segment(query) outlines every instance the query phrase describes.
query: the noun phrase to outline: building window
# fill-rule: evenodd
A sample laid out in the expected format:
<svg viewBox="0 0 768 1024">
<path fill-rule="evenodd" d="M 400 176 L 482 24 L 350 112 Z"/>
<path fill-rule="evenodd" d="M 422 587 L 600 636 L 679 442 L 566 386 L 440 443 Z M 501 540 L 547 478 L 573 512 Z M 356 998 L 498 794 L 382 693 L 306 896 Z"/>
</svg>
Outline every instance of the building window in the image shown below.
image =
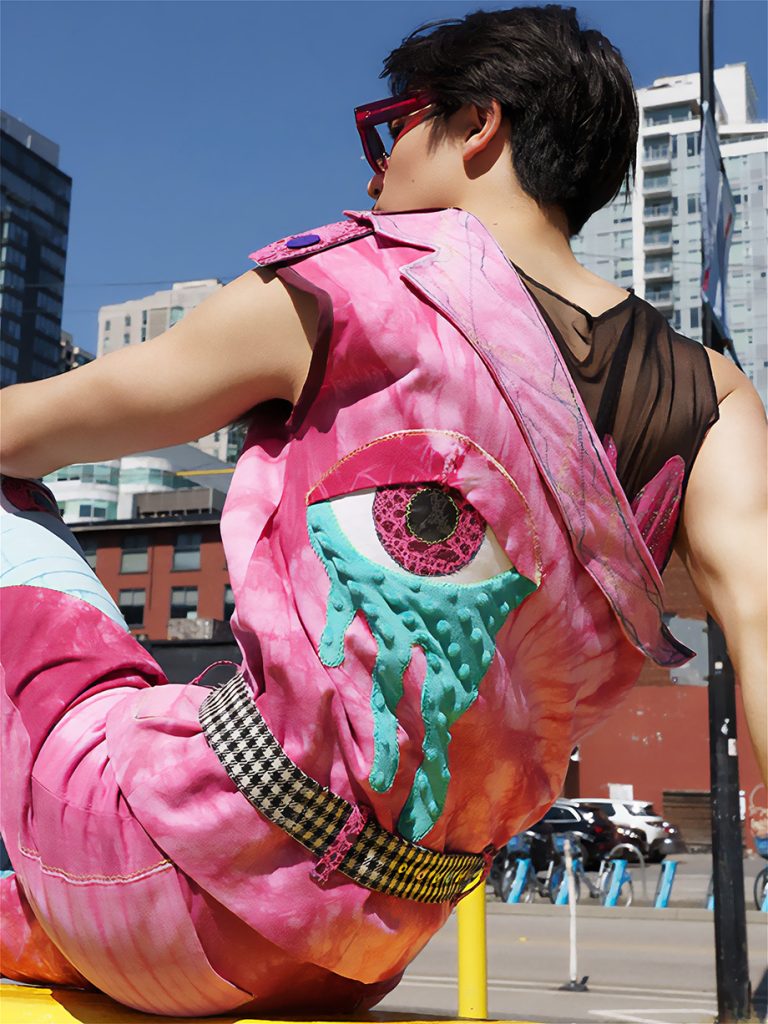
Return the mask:
<svg viewBox="0 0 768 1024">
<path fill-rule="evenodd" d="M 645 126 L 652 126 L 689 120 L 692 116 L 692 112 L 689 104 L 677 104 L 653 109 L 647 109 L 645 113 Z"/>
<path fill-rule="evenodd" d="M 6 334 L 12 339 L 17 341 L 21 339 L 21 327 L 20 322 L 6 318 L 5 317 L 2 322 L 2 327 Z"/>
<path fill-rule="evenodd" d="M 125 315 L 124 320 L 124 324 L 127 328 L 131 326 L 131 316 L 129 315 Z"/>
<path fill-rule="evenodd" d="M 42 337 L 34 337 L 32 348 L 34 353 L 44 359 L 58 366 L 60 355 L 60 346 L 54 340 Z"/>
<path fill-rule="evenodd" d="M 40 253 L 41 259 L 56 270 L 62 276 L 65 268 L 65 256 L 54 252 L 46 246 L 41 246 Z"/>
<path fill-rule="evenodd" d="M 18 243 L 21 247 L 26 247 L 28 243 L 28 232 L 15 223 L 7 220 L 3 222 L 2 233 L 3 242 L 9 240 Z"/>
<path fill-rule="evenodd" d="M 171 591 L 171 595 L 170 618 L 188 618 L 192 619 L 197 618 L 198 594 L 198 587 L 174 587 Z"/>
<path fill-rule="evenodd" d="M 202 535 L 198 532 L 184 532 L 177 535 L 175 543 L 172 567 L 174 571 L 192 571 L 200 569 L 200 551 Z"/>
<path fill-rule="evenodd" d="M 60 300 L 42 291 L 38 291 L 36 304 L 38 309 L 51 314 L 57 318 L 61 318 L 62 305 Z"/>
<path fill-rule="evenodd" d="M 646 174 L 644 183 L 646 191 L 661 189 L 665 189 L 670 187 L 671 179 L 669 174 Z"/>
<path fill-rule="evenodd" d="M 113 486 L 117 486 L 119 478 L 119 471 L 118 467 L 105 464 L 93 464 L 94 482 Z"/>
<path fill-rule="evenodd" d="M 0 385 L 16 384 L 18 380 L 18 371 L 9 367 L 4 365 L 0 365 Z"/>
<path fill-rule="evenodd" d="M 20 275 L 11 270 L 3 268 L 0 272 L 0 287 L 23 291 L 25 284 L 24 278 Z"/>
<path fill-rule="evenodd" d="M 10 313 L 21 318 L 23 309 L 23 305 L 21 300 L 7 292 L 0 292 L 0 309 L 4 313 Z"/>
<path fill-rule="evenodd" d="M 233 590 L 230 584 L 224 586 L 224 600 L 223 615 L 225 621 L 229 621 L 235 609 Z"/>
<path fill-rule="evenodd" d="M 174 306 L 170 308 L 169 327 L 172 326 L 183 318 L 185 311 L 184 307 L 178 306 Z"/>
<path fill-rule="evenodd" d="M 123 537 L 120 573 L 129 573 L 146 572 L 148 568 L 148 534 L 134 534 L 130 533 Z"/>
<path fill-rule="evenodd" d="M 129 626 L 143 626 L 146 600 L 146 591 L 143 589 L 121 589 L 119 592 L 119 598 L 118 603 L 119 609 Z"/>
<path fill-rule="evenodd" d="M 96 536 L 92 535 L 80 535 L 78 540 L 87 564 L 95 571 L 96 567 L 98 543 Z"/>
<path fill-rule="evenodd" d="M 111 328 L 111 322 L 110 320 L 106 320 L 104 326 L 105 332 L 109 332 Z"/>
<path fill-rule="evenodd" d="M 19 351 L 18 347 L 6 341 L 2 341 L 0 344 L 0 355 L 8 364 L 17 365 L 19 360 Z"/>
<path fill-rule="evenodd" d="M 26 266 L 26 256 L 19 251 L 11 247 L 5 246 L 0 251 L 0 263 L 13 265 L 21 270 L 25 270 Z"/>
<path fill-rule="evenodd" d="M 697 308 L 692 308 L 690 311 L 690 327 L 694 329 L 699 328 L 700 322 L 700 310 Z"/>
</svg>

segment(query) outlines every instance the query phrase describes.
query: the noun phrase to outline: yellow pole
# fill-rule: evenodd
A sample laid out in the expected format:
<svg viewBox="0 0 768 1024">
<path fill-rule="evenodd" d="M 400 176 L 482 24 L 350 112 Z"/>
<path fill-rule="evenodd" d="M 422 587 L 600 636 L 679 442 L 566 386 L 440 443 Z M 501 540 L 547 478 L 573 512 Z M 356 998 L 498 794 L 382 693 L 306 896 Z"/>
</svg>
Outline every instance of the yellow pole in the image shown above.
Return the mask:
<svg viewBox="0 0 768 1024">
<path fill-rule="evenodd" d="M 458 941 L 458 1017 L 476 1020 L 487 1020 L 487 978 L 485 885 L 482 881 L 473 891 L 459 902 L 457 909 Z"/>
</svg>

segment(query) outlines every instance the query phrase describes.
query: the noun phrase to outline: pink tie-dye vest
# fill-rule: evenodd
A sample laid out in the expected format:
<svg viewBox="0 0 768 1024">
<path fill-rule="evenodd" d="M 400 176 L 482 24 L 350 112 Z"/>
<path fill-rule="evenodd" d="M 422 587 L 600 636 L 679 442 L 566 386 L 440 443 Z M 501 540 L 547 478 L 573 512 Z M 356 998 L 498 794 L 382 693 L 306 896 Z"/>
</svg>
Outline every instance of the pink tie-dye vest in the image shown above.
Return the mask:
<svg viewBox="0 0 768 1024">
<path fill-rule="evenodd" d="M 254 253 L 259 265 L 274 267 L 286 282 L 318 296 L 319 334 L 305 391 L 286 425 L 258 417 L 238 462 L 222 519 L 222 534 L 237 608 L 231 624 L 261 713 L 288 756 L 307 774 L 348 801 L 371 809 L 381 825 L 435 850 L 478 851 L 500 845 L 539 817 L 560 792 L 572 748 L 628 693 L 645 655 L 672 667 L 690 656 L 663 626 L 659 563 L 669 543 L 680 494 L 680 467 L 670 463 L 646 491 L 636 520 L 615 475 L 611 454 L 596 436 L 552 339 L 510 263 L 480 222 L 461 210 L 403 214 L 352 213 L 344 222 Z M 126 809 L 165 858 L 238 922 L 296 958 L 368 984 L 397 975 L 447 917 L 449 906 L 429 906 L 370 892 L 336 872 L 323 888 L 311 879 L 311 854 L 259 815 L 229 780 L 201 732 L 197 714 L 206 689 L 161 685 L 130 690 L 109 705 L 104 731 L 109 762 Z M 195 926 L 204 949 L 216 940 L 199 914 Z M 107 623 L 113 643 L 124 645 L 114 624 Z"/>
</svg>

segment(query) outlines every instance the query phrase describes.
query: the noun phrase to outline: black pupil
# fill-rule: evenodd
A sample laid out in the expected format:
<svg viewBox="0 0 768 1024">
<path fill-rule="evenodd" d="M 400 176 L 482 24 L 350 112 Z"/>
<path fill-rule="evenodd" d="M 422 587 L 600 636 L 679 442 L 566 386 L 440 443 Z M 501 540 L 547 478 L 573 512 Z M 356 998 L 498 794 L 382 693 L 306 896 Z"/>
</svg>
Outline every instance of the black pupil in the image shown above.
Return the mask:
<svg viewBox="0 0 768 1024">
<path fill-rule="evenodd" d="M 453 499 L 446 492 L 436 489 L 425 489 L 418 492 L 409 503 L 407 515 L 407 526 L 410 533 L 424 542 L 435 543 L 446 540 L 455 532 L 459 518 L 459 511 Z"/>
</svg>

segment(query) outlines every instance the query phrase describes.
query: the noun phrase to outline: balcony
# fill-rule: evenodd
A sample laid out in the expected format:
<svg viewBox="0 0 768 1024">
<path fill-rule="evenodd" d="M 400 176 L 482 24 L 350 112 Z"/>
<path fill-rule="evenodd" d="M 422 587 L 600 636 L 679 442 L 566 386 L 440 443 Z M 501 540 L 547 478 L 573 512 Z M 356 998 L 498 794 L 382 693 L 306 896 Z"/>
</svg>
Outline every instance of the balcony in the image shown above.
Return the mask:
<svg viewBox="0 0 768 1024">
<path fill-rule="evenodd" d="M 646 254 L 658 254 L 666 252 L 671 252 L 673 248 L 672 232 L 646 232 L 644 243 L 644 250 Z"/>
<path fill-rule="evenodd" d="M 672 156 L 670 148 L 666 148 L 643 153 L 642 166 L 644 171 L 659 171 L 671 169 Z"/>
<path fill-rule="evenodd" d="M 671 223 L 675 211 L 672 203 L 665 203 L 646 205 L 643 216 L 644 223 L 649 224 Z"/>
<path fill-rule="evenodd" d="M 671 281 L 673 277 L 673 269 L 672 260 L 655 263 L 646 262 L 644 275 L 647 283 L 654 282 Z"/>
<path fill-rule="evenodd" d="M 672 310 L 674 307 L 674 297 L 672 287 L 667 288 L 655 289 L 647 289 L 645 296 L 646 300 L 660 311 Z"/>
<path fill-rule="evenodd" d="M 646 196 L 657 195 L 671 195 L 672 189 L 672 180 L 670 174 L 655 174 L 646 174 L 644 178 L 643 194 Z"/>
</svg>

